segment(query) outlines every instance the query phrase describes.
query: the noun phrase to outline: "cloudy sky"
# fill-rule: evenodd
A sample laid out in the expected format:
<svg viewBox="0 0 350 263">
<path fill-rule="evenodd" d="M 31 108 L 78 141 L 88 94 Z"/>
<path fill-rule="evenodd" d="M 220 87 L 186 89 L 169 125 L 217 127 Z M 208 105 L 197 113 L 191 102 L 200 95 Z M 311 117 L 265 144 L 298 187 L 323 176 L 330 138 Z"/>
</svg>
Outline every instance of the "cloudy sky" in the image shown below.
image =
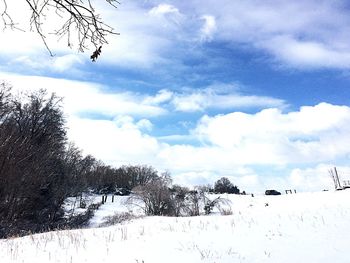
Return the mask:
<svg viewBox="0 0 350 263">
<path fill-rule="evenodd" d="M 8 10 L 23 31 L 0 30 L 0 79 L 9 83 L 17 90 L 44 88 L 63 97 L 69 138 L 87 154 L 92 154 L 107 163 L 116 166 L 127 164 L 149 164 L 160 170 L 170 171 L 176 183 L 191 185 L 210 183 L 225 175 L 242 189 L 250 192 L 273 188 L 280 190 L 295 189 L 300 191 L 332 189 L 333 185 L 328 173 L 330 167 L 337 166 L 346 179 L 350 179 L 350 8 L 347 0 L 312 0 L 298 1 L 276 0 L 259 1 L 255 0 L 181 1 L 134 0 L 121 2 L 116 10 L 101 1 L 94 1 L 103 18 L 121 35 L 108 37 L 109 44 L 102 47 L 102 56 L 93 64 L 89 58 L 91 52 L 81 53 L 67 47 L 65 39 L 58 40 L 49 34 L 47 40 L 55 57 L 50 57 L 38 36 L 27 29 L 28 13 L 24 3 L 9 3 Z M 47 16 L 48 30 L 53 31 L 58 19 Z M 0 0 L 0 12 L 5 8 Z"/>
</svg>

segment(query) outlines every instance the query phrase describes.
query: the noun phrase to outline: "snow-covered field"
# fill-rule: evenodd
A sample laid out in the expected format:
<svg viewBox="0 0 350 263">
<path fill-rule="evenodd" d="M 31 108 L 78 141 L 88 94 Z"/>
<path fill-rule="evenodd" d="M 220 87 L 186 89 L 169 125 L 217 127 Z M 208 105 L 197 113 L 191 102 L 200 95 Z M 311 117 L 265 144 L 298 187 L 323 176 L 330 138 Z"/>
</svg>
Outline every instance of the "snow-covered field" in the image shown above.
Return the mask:
<svg viewBox="0 0 350 263">
<path fill-rule="evenodd" d="M 38 263 L 55 262 L 80 263 L 87 262 L 100 263 L 107 262 L 120 263 L 209 262 L 213 263 L 224 262 L 230 263 L 237 262 L 254 262 L 258 263 L 267 262 L 290 263 L 300 262 L 317 263 L 328 262 L 346 263 L 350 262 L 350 189 L 334 192 L 305 193 L 277 196 L 259 196 L 255 197 L 231 195 L 224 196 L 231 200 L 232 215 L 223 216 L 218 214 L 207 216 L 174 218 L 166 217 L 144 217 L 110 227 L 65 231 L 52 232 L 5 240 L 0 240 L 0 262 L 29 262 Z M 101 207 L 91 222 L 91 226 L 97 226 L 102 223 L 104 216 L 113 214 L 115 210 L 121 212 L 129 210 L 123 205 L 122 198 L 114 203 L 109 202 Z"/>
</svg>

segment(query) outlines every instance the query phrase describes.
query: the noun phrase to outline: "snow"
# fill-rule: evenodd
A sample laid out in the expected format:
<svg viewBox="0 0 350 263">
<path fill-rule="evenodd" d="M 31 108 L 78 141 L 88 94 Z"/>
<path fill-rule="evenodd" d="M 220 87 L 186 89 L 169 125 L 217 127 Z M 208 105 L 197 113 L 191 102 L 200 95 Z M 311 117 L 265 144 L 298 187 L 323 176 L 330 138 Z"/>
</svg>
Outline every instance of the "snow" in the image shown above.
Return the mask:
<svg viewBox="0 0 350 263">
<path fill-rule="evenodd" d="M 131 207 L 127 205 L 127 202 L 128 196 L 114 196 L 114 202 L 111 201 L 111 196 L 107 196 L 107 202 L 103 205 L 96 211 L 94 216 L 90 221 L 90 227 L 98 227 L 103 224 L 105 216 L 106 217 L 112 215 L 116 213 L 120 213 L 131 212 Z M 137 211 L 138 213 L 139 215 L 139 211 Z"/>
<path fill-rule="evenodd" d="M 125 197 L 117 197 L 114 203 L 108 202 L 101 207 L 91 222 L 93 228 L 65 231 L 58 231 L 4 240 L 0 240 L 0 262 L 29 262 L 44 263 L 48 262 L 97 263 L 112 262 L 137 263 L 220 262 L 226 263 L 238 262 L 261 263 L 266 262 L 273 263 L 311 262 L 324 263 L 332 262 L 343 263 L 350 262 L 349 246 L 350 242 L 350 189 L 342 191 L 332 192 L 304 193 L 278 196 L 252 196 L 223 195 L 231 200 L 232 215 L 223 216 L 217 213 L 207 216 L 173 218 L 169 217 L 145 217 L 108 227 L 95 227 L 102 223 L 105 216 L 120 212 L 130 211 L 128 207 L 124 206 Z"/>
</svg>

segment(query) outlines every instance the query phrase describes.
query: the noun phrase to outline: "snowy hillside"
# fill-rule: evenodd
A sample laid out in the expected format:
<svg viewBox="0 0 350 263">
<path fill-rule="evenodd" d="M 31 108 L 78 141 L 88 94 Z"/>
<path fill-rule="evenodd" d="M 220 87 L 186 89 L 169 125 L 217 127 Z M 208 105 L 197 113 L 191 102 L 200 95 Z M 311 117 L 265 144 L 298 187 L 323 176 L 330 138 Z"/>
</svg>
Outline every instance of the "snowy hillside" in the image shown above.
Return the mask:
<svg viewBox="0 0 350 263">
<path fill-rule="evenodd" d="M 326 263 L 331 262 L 343 263 L 350 262 L 350 189 L 342 191 L 334 192 L 304 193 L 278 196 L 260 196 L 256 197 L 231 195 L 227 196 L 232 202 L 231 209 L 233 214 L 224 216 L 217 214 L 208 216 L 172 218 L 168 217 L 147 217 L 137 219 L 110 227 L 68 231 L 53 232 L 5 240 L 0 240 L 0 262 L 33 262 L 37 263 L 56 262 L 66 262 L 79 263 L 86 262 L 101 263 L 105 262 L 142 263 L 216 262 L 254 262 L 258 263 L 265 262 L 287 263 L 304 262 Z M 103 216 L 113 214 L 115 209 L 120 212 L 129 210 L 120 201 L 103 205 L 91 222 L 92 226 L 98 226 L 102 221 Z"/>
</svg>

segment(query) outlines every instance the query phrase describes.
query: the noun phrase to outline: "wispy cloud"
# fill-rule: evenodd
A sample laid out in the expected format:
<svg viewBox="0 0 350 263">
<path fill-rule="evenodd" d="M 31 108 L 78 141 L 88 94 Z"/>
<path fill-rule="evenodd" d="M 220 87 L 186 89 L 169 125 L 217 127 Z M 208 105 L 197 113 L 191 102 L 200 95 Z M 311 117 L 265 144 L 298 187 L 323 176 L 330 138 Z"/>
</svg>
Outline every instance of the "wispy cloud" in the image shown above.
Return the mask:
<svg viewBox="0 0 350 263">
<path fill-rule="evenodd" d="M 139 56 L 150 54 L 159 61 L 167 62 L 169 53 L 184 52 L 177 47 L 186 45 L 190 50 L 195 46 L 196 41 L 216 41 L 229 43 L 233 49 L 237 45 L 245 45 L 256 50 L 269 54 L 272 61 L 289 66 L 300 68 L 336 68 L 340 69 L 349 67 L 348 59 L 350 52 L 350 45 L 347 37 L 350 31 L 350 19 L 344 6 L 346 1 L 320 1 L 311 0 L 299 2 L 282 0 L 257 2 L 252 0 L 244 1 L 234 1 L 228 0 L 200 2 L 194 0 L 183 3 L 172 1 L 165 3 L 157 1 L 150 1 L 147 5 L 139 4 L 133 6 L 134 10 L 123 10 L 113 21 L 122 28 L 126 35 L 130 32 L 134 35 L 144 37 L 145 41 L 143 48 L 134 46 L 133 50 L 140 50 Z M 134 18 L 139 17 L 135 21 L 142 18 L 142 24 L 132 22 L 125 17 Z M 135 40 L 130 39 L 129 44 L 135 45 Z M 130 46 L 127 44 L 120 49 L 124 50 Z M 153 40 L 147 44 L 147 39 Z M 285 19 L 292 16 L 294 19 Z"/>
<path fill-rule="evenodd" d="M 174 94 L 172 91 L 165 89 L 161 89 L 163 90 L 159 90 L 154 96 L 146 96 L 144 100 L 145 103 L 153 105 L 158 105 L 162 104 L 167 103 L 173 98 Z"/>
<path fill-rule="evenodd" d="M 282 0 L 276 1 L 263 1 L 258 3 L 252 0 L 244 1 L 235 1 L 223 0 L 219 3 L 210 0 L 200 4 L 196 10 L 197 14 L 209 14 L 216 18 L 217 29 L 214 40 L 230 42 L 234 48 L 235 44 L 245 44 L 257 50 L 266 51 L 271 55 L 274 60 L 280 63 L 294 67 L 303 68 L 349 68 L 348 60 L 350 52 L 350 44 L 346 37 L 350 31 L 350 19 L 347 13 L 346 1 L 317 1 L 311 0 L 299 2 Z"/>
<path fill-rule="evenodd" d="M 53 71 L 64 72 L 70 70 L 75 66 L 78 64 L 83 64 L 83 59 L 79 56 L 75 54 L 70 54 L 66 55 L 60 56 L 54 58 L 51 69 L 55 70 Z"/>
<path fill-rule="evenodd" d="M 208 41 L 212 40 L 214 32 L 215 32 L 216 28 L 216 21 L 214 16 L 210 15 L 204 15 L 200 18 L 204 20 L 204 23 L 200 31 L 201 31 L 201 35 L 200 37 L 201 41 Z"/>
<path fill-rule="evenodd" d="M 150 15 L 159 16 L 157 15 L 173 14 L 180 15 L 180 13 L 178 9 L 172 5 L 166 4 L 160 4 L 152 8 L 149 12 Z"/>
<path fill-rule="evenodd" d="M 132 2 L 124 3 L 117 11 L 104 4 L 97 4 L 97 8 L 107 22 L 113 26 L 122 35 L 109 38 L 110 44 L 102 49 L 105 55 L 101 57 L 100 62 L 127 68 L 134 68 L 153 69 L 158 66 L 176 63 L 180 66 L 184 63 L 184 58 L 188 59 L 197 42 L 214 41 L 229 43 L 233 49 L 238 45 L 246 45 L 258 52 L 262 51 L 270 55 L 271 60 L 289 66 L 300 68 L 336 68 L 340 69 L 349 68 L 350 44 L 347 37 L 350 31 L 350 20 L 345 7 L 347 1 L 317 1 L 313 0 L 292 2 L 285 0 L 257 2 L 253 0 L 243 1 L 220 0 L 219 2 L 211 0 L 200 2 L 193 0 L 183 3 L 176 1 L 165 2 L 155 0 L 144 2 Z M 0 55 L 11 54 L 20 57 L 28 54 L 34 58 L 38 51 L 43 52 L 44 48 L 38 37 L 34 37 L 32 32 L 18 34 L 17 32 L 6 31 L 1 33 L 1 38 L 8 40 L 0 42 Z M 57 43 L 54 38 L 48 37 L 49 43 L 57 54 L 65 55 L 72 52 L 61 43 Z M 69 65 L 76 65 L 80 62 L 76 60 Z M 199 50 L 195 52 L 206 52 Z"/>
<path fill-rule="evenodd" d="M 259 108 L 274 107 L 283 108 L 287 106 L 283 100 L 270 97 L 260 96 L 245 95 L 240 92 L 233 87 L 235 86 L 225 85 L 228 87 L 232 87 L 227 90 L 223 90 L 219 88 L 223 86 L 219 84 L 217 89 L 215 84 L 209 87 L 202 89 L 187 89 L 182 92 L 178 93 L 174 93 L 172 101 L 173 105 L 177 111 L 188 112 L 203 111 L 211 109 L 238 109 Z"/>
<path fill-rule="evenodd" d="M 279 36 L 268 41 L 260 43 L 260 44 L 272 53 L 275 57 L 291 66 L 301 68 L 335 68 L 344 69 L 350 67 L 350 49 L 338 49 L 331 45 L 328 45 L 319 41 L 298 40 L 290 36 Z"/>
<path fill-rule="evenodd" d="M 64 110 L 68 115 L 81 116 L 99 116 L 102 118 L 113 118 L 117 116 L 131 115 L 140 118 L 145 117 L 149 118 L 166 114 L 167 110 L 163 108 L 145 101 L 145 95 L 125 91 L 115 92 L 108 92 L 104 86 L 96 83 L 76 81 L 61 79 L 57 79 L 45 77 L 24 76 L 9 74 L 0 74 L 0 79 L 4 79 L 11 83 L 14 87 L 14 89 L 22 91 L 27 90 L 45 89 L 49 92 L 54 92 L 59 96 L 64 98 Z"/>
<path fill-rule="evenodd" d="M 271 97 L 264 96 L 246 95 L 237 89 L 235 85 L 225 84 L 216 84 L 208 87 L 195 89 L 193 88 L 185 88 L 180 91 L 176 90 L 172 91 L 167 89 L 163 89 L 153 96 L 146 96 L 144 100 L 145 103 L 153 105 L 162 105 L 166 108 L 180 112 L 203 112 L 213 110 L 251 109 L 258 109 L 270 107 L 285 108 L 289 105 L 284 100 Z"/>
</svg>

